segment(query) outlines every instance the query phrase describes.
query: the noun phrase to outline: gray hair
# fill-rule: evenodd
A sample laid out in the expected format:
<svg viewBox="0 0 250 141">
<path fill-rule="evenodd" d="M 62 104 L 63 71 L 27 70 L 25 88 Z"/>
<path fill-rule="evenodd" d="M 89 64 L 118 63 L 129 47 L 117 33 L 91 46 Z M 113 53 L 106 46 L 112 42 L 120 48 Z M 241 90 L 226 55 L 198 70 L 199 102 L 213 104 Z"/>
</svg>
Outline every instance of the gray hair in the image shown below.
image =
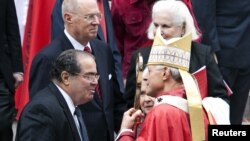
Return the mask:
<svg viewBox="0 0 250 141">
<path fill-rule="evenodd" d="M 63 0 L 62 7 L 62 14 L 64 14 L 66 12 L 74 12 L 72 11 L 77 12 L 78 12 L 79 8 L 80 10 L 80 6 L 82 3 L 83 5 L 86 0 Z M 92 1 L 98 1 L 96 0 L 89 0 Z"/>
<path fill-rule="evenodd" d="M 182 81 L 182 80 L 179 70 L 175 68 L 169 67 L 171 75 L 172 75 L 173 79 L 177 82 L 181 83 Z"/>
<path fill-rule="evenodd" d="M 179 26 L 185 24 L 185 35 L 189 33 L 192 33 L 192 40 L 195 40 L 199 38 L 201 34 L 198 31 L 198 29 L 196 29 L 192 15 L 191 15 L 189 10 L 185 4 L 181 1 L 173 0 L 158 0 L 154 5 L 152 9 L 152 19 L 154 18 L 156 14 L 160 13 L 164 13 L 167 11 L 171 16 L 173 20 L 174 25 Z M 152 36 L 153 34 L 154 25 L 151 23 L 148 30 L 148 37 L 149 39 L 153 39 L 154 36 Z"/>
<path fill-rule="evenodd" d="M 79 0 L 63 0 L 62 7 L 62 16 L 65 12 L 69 12 L 76 11 L 79 9 Z"/>
<path fill-rule="evenodd" d="M 170 71 L 171 75 L 176 82 L 181 83 L 182 83 L 182 80 L 179 70 L 176 68 L 171 67 L 163 65 L 156 65 L 157 70 L 158 69 L 162 69 L 166 67 L 169 69 L 170 69 Z"/>
</svg>

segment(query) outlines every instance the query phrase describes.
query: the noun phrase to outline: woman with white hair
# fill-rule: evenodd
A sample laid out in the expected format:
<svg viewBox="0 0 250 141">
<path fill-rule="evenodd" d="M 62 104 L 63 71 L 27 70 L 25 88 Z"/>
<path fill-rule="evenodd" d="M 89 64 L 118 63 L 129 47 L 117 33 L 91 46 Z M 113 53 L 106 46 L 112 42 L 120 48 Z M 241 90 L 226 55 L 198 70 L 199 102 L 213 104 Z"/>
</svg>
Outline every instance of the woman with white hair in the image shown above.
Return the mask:
<svg viewBox="0 0 250 141">
<path fill-rule="evenodd" d="M 210 47 L 197 42 L 200 40 L 201 35 L 195 25 L 193 18 L 185 4 L 181 1 L 173 0 L 162 0 L 155 3 L 152 10 L 152 22 L 148 30 L 148 38 L 153 39 L 156 29 L 159 28 L 161 29 L 161 33 L 164 38 L 167 42 L 174 39 L 185 35 L 191 32 L 192 34 L 192 38 L 193 42 L 192 42 L 190 63 L 189 72 L 194 73 L 195 72 L 204 66 L 206 67 L 208 87 L 207 95 L 214 97 L 219 97 L 223 99 L 228 102 L 229 102 L 226 88 L 224 84 L 222 76 L 220 72 L 213 56 L 213 52 L 212 52 Z M 151 47 L 146 47 L 137 50 L 133 53 L 131 61 L 131 66 L 128 74 L 125 93 L 124 98 L 128 103 L 131 108 L 134 100 L 135 89 L 136 83 L 136 70 L 135 72 L 136 61 L 139 51 L 143 58 L 144 67 L 145 66 L 149 57 L 149 54 L 151 50 Z"/>
</svg>

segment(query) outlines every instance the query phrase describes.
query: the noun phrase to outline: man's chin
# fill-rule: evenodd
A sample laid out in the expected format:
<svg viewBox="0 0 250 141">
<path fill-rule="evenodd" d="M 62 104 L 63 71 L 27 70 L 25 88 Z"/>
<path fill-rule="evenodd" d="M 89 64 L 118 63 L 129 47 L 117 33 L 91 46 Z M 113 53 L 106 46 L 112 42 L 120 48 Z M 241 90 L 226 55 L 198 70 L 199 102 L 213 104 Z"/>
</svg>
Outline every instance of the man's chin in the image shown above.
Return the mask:
<svg viewBox="0 0 250 141">
<path fill-rule="evenodd" d="M 97 37 L 97 33 L 91 33 L 90 35 L 90 39 L 91 38 L 93 39 Z"/>
</svg>

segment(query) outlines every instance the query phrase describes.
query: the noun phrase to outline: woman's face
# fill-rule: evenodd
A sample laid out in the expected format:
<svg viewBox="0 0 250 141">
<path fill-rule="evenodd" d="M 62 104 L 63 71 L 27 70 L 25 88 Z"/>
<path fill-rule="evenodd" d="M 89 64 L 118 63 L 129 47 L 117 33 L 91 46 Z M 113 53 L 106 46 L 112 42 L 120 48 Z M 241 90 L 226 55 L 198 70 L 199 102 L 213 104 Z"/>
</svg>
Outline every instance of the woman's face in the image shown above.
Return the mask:
<svg viewBox="0 0 250 141">
<path fill-rule="evenodd" d="M 141 93 L 140 98 L 140 106 L 142 111 L 146 114 L 151 110 L 149 109 L 152 109 L 154 105 L 154 102 L 155 98 L 147 95 L 146 93 Z"/>
<path fill-rule="evenodd" d="M 141 85 L 140 101 L 140 107 L 143 112 L 143 113 L 147 114 L 152 107 L 153 109 L 154 103 L 154 99 L 156 99 L 152 97 L 147 95 L 146 92 L 148 84 L 148 78 L 149 76 L 148 69 L 146 69 L 143 71 Z"/>
<path fill-rule="evenodd" d="M 184 31 L 183 24 L 179 25 L 180 24 L 176 25 L 171 15 L 167 12 L 157 12 L 159 13 L 155 13 L 153 17 L 153 22 L 155 27 L 153 33 L 154 31 L 154 35 L 156 34 L 156 30 L 159 26 L 161 30 L 161 34 L 163 38 L 167 40 L 176 37 L 181 37 L 184 33 Z"/>
</svg>

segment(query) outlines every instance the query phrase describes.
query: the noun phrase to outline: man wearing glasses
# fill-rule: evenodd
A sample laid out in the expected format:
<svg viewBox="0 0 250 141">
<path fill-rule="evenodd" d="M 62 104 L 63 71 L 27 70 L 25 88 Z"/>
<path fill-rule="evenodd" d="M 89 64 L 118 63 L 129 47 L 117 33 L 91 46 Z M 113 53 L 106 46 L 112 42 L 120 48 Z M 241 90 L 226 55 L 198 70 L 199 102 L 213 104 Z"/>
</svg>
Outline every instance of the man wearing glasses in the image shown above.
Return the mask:
<svg viewBox="0 0 250 141">
<path fill-rule="evenodd" d="M 118 78 L 116 78 L 119 84 L 121 92 L 125 93 L 124 92 L 124 85 L 122 77 L 121 64 L 121 56 L 118 50 L 114 34 L 112 21 L 111 16 L 110 8 L 109 4 L 109 0 L 97 0 L 98 7 L 102 16 L 98 29 L 97 36 L 96 38 L 100 40 L 104 41 L 109 44 L 109 46 L 112 51 L 113 56 L 115 63 L 115 70 L 117 77 Z M 56 0 L 51 17 L 51 26 L 52 26 L 51 30 L 51 34 L 52 40 L 57 38 L 59 35 L 63 33 L 64 29 L 63 19 L 62 15 L 62 11 L 61 7 L 63 2 L 63 0 Z"/>
<path fill-rule="evenodd" d="M 95 91 L 95 88 L 98 83 L 99 74 L 98 76 L 97 73 L 96 64 L 93 55 L 75 49 L 71 49 L 65 51 L 59 55 L 53 64 L 50 73 L 51 78 L 52 82 L 46 87 L 43 90 L 39 91 L 25 108 L 23 112 L 19 121 L 18 126 L 16 138 L 17 141 L 29 141 L 42 140 L 47 141 L 51 140 L 56 141 L 89 141 L 85 123 L 80 121 L 82 121 L 81 115 L 77 113 L 79 111 L 78 105 L 86 103 L 93 99 Z"/>
<path fill-rule="evenodd" d="M 83 118 L 85 122 L 89 137 L 89 140 L 94 141 L 114 141 L 114 131 L 118 132 L 122 118 L 123 113 L 126 109 L 126 102 L 122 98 L 121 92 L 116 78 L 117 78 L 115 71 L 114 60 L 110 49 L 107 44 L 99 40 L 95 39 L 97 35 L 98 27 L 100 23 L 101 14 L 98 7 L 96 0 L 64 0 L 62 6 L 62 11 L 65 29 L 63 34 L 51 42 L 48 46 L 44 48 L 37 54 L 32 63 L 30 74 L 30 98 L 33 98 L 34 94 L 49 84 L 49 78 L 48 73 L 51 67 L 51 64 L 60 53 L 66 50 L 70 49 L 83 50 L 92 53 L 95 57 L 97 67 L 97 71 L 100 76 L 93 100 L 83 105 L 79 106 L 83 114 Z M 99 76 L 83 75 L 84 78 L 91 79 Z M 98 136 L 95 134 L 98 133 Z"/>
</svg>

